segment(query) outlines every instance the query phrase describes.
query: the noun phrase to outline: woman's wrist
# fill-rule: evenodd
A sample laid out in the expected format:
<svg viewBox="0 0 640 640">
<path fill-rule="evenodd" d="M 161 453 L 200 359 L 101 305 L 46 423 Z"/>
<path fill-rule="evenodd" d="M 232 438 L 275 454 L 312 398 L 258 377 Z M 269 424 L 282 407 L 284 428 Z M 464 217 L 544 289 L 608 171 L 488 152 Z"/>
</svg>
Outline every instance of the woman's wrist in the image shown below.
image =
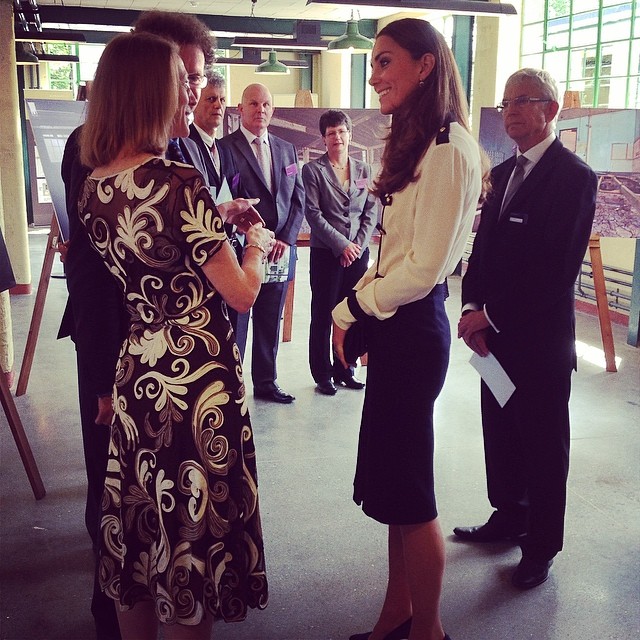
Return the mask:
<svg viewBox="0 0 640 640">
<path fill-rule="evenodd" d="M 249 243 L 245 245 L 244 249 L 245 253 L 250 249 L 256 249 L 260 251 L 262 255 L 262 261 L 264 262 L 267 258 L 267 250 L 263 247 L 260 245 L 256 243 Z"/>
</svg>

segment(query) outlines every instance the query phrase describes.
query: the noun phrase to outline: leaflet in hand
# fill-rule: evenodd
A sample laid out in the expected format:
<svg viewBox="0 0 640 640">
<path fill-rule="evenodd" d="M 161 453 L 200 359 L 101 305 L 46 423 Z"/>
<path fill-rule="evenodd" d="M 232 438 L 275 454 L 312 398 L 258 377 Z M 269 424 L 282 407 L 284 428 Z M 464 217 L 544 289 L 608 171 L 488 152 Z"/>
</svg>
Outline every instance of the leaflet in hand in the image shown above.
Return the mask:
<svg viewBox="0 0 640 640">
<path fill-rule="evenodd" d="M 265 271 L 263 283 L 267 283 L 286 282 L 289 278 L 290 246 L 287 246 L 279 260 L 275 262 L 272 262 L 268 260 L 265 263 Z"/>
</svg>

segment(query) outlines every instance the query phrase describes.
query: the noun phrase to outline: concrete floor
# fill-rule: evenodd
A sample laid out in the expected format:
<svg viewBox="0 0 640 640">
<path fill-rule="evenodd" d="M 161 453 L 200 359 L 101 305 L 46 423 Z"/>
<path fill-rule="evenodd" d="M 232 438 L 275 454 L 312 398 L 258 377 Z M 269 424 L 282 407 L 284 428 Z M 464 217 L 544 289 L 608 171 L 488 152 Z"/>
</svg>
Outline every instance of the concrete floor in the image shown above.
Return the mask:
<svg viewBox="0 0 640 640">
<path fill-rule="evenodd" d="M 640 637 L 640 518 L 639 499 L 640 351 L 627 345 L 625 327 L 613 327 L 620 371 L 614 374 L 583 360 L 575 377 L 572 401 L 573 436 L 565 551 L 557 557 L 548 583 L 526 593 L 513 590 L 509 576 L 520 555 L 516 549 L 501 545 L 473 546 L 456 542 L 450 532 L 455 525 L 481 524 L 489 513 L 485 490 L 477 375 L 467 363 L 470 353 L 460 341 L 454 341 L 448 380 L 436 408 L 436 473 L 440 515 L 446 538 L 448 561 L 442 605 L 444 626 L 454 640 L 620 640 Z M 386 571 L 385 528 L 365 517 L 350 499 L 362 393 L 343 389 L 334 398 L 316 395 L 307 364 L 308 307 L 307 254 L 303 249 L 299 268 L 293 341 L 280 347 L 279 384 L 298 398 L 291 407 L 250 400 L 258 455 L 261 499 L 271 598 L 266 611 L 252 611 L 245 623 L 215 625 L 213 637 L 228 640 L 346 640 L 350 634 L 372 628 L 384 594 Z M 51 279 L 36 355 L 27 394 L 16 400 L 48 493 L 44 499 L 35 502 L 3 414 L 0 418 L 0 544 L 0 637 L 4 640 L 90 640 L 95 638 L 89 608 L 92 564 L 90 544 L 83 523 L 85 481 L 77 408 L 74 350 L 70 341 L 55 339 L 66 296 L 64 280 Z M 35 296 L 12 298 L 16 361 L 19 369 Z M 592 316 L 578 316 L 578 339 L 597 349 L 601 346 L 597 322 Z M 46 236 L 37 231 L 30 233 L 35 286 L 39 275 Z M 452 278 L 449 307 L 453 325 L 458 320 L 459 280 Z"/>
</svg>

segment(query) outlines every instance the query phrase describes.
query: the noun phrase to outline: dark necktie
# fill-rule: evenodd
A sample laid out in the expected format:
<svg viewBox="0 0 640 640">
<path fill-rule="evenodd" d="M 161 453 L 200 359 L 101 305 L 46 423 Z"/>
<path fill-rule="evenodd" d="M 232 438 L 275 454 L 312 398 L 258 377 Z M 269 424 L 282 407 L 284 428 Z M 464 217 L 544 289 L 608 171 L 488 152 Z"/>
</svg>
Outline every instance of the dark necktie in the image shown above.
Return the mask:
<svg viewBox="0 0 640 640">
<path fill-rule="evenodd" d="M 166 156 L 167 159 L 184 163 L 185 162 L 185 158 L 179 145 L 177 137 L 169 140 Z"/>
<path fill-rule="evenodd" d="M 501 217 L 509 203 L 521 185 L 524 179 L 524 173 L 525 167 L 529 160 L 523 155 L 520 155 L 517 159 L 515 168 L 505 194 L 500 212 Z"/>
<path fill-rule="evenodd" d="M 267 145 L 260 140 L 257 136 L 253 141 L 253 144 L 256 145 L 257 157 L 258 162 L 263 174 L 269 191 L 272 192 L 271 167 L 270 159 L 268 156 L 269 151 Z"/>
</svg>

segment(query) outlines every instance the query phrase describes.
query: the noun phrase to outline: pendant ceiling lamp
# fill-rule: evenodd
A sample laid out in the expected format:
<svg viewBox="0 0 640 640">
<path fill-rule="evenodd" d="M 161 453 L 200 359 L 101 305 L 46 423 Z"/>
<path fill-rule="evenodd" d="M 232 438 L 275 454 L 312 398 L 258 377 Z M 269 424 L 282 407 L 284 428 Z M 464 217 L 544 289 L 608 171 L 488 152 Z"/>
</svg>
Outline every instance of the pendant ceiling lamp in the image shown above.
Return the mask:
<svg viewBox="0 0 640 640">
<path fill-rule="evenodd" d="M 291 73 L 288 67 L 277 59 L 276 51 L 273 48 L 268 55 L 268 60 L 257 66 L 255 70 L 256 73 L 275 75 L 287 74 Z"/>
<path fill-rule="evenodd" d="M 358 22 L 354 17 L 352 12 L 350 20 L 347 21 L 345 34 L 333 40 L 328 43 L 328 51 L 336 53 L 367 53 L 371 51 L 373 47 L 373 41 L 359 33 Z"/>
</svg>

